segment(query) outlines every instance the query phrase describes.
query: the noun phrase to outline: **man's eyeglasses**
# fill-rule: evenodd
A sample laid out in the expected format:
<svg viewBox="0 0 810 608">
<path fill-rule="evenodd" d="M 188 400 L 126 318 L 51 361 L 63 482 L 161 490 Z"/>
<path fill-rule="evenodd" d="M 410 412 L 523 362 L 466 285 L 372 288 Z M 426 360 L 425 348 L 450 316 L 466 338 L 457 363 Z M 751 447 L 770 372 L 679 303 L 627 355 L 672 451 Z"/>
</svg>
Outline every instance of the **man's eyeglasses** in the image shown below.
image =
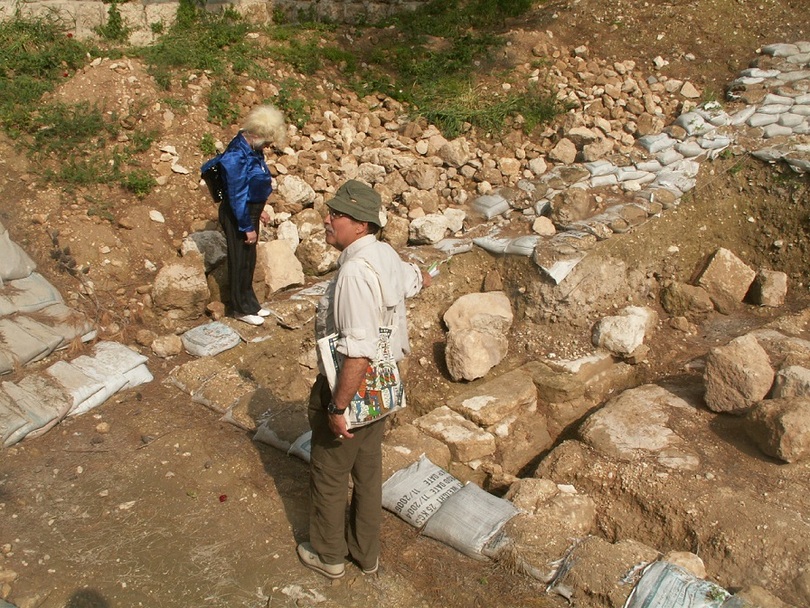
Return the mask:
<svg viewBox="0 0 810 608">
<path fill-rule="evenodd" d="M 352 217 L 347 214 L 342 212 L 337 211 L 331 208 L 329 208 L 328 214 L 331 220 L 332 220 L 344 217 Z"/>
</svg>

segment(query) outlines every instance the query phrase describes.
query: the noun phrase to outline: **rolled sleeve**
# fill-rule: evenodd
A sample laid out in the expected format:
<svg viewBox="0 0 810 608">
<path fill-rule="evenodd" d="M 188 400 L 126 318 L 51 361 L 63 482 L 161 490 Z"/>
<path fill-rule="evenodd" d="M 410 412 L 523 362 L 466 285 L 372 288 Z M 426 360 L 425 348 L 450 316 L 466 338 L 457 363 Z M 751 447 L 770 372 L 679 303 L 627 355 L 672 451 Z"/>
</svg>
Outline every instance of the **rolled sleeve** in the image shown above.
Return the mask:
<svg viewBox="0 0 810 608">
<path fill-rule="evenodd" d="M 401 278 L 405 293 L 405 298 L 411 298 L 420 292 L 423 286 L 423 281 L 422 272 L 416 264 L 403 261 L 401 267 Z"/>
</svg>

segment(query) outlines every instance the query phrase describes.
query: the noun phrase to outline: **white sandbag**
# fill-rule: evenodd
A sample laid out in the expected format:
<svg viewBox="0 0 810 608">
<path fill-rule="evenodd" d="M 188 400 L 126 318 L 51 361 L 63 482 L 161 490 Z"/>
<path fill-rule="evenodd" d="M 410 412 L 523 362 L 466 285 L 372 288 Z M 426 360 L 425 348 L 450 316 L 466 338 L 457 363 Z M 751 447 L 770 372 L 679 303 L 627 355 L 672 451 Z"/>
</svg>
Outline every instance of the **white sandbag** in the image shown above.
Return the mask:
<svg viewBox="0 0 810 608">
<path fill-rule="evenodd" d="M 253 438 L 254 440 L 287 452 L 295 441 L 309 430 L 309 424 L 306 403 L 297 403 L 282 407 L 275 407 L 264 414 Z"/>
<path fill-rule="evenodd" d="M 645 567 L 641 578 L 631 592 L 623 608 L 643 608 L 651 606 L 665 606 L 669 608 L 720 608 L 730 595 L 725 589 L 713 583 L 696 577 L 684 569 L 666 561 L 655 561 Z"/>
<path fill-rule="evenodd" d="M 20 440 L 31 433 L 44 427 L 50 428 L 65 416 L 66 410 L 69 406 L 69 399 L 66 404 L 63 397 L 51 401 L 49 391 L 36 386 L 27 378 L 20 383 L 4 382 L 2 386 L 5 393 L 14 403 L 16 407 L 27 420 L 26 424 L 16 430 L 9 439 L 12 443 Z M 47 396 L 40 394 L 45 392 Z"/>
<path fill-rule="evenodd" d="M 148 361 L 147 357 L 118 342 L 108 341 L 101 341 L 93 346 L 91 355 L 96 361 L 97 366 L 101 369 L 106 369 L 110 373 L 118 373 L 123 375 L 129 380 L 125 388 L 130 388 L 146 382 L 150 382 L 153 378 L 144 364 Z"/>
<path fill-rule="evenodd" d="M 139 385 L 151 382 L 154 378 L 154 377 L 147 367 L 146 362 L 124 373 L 124 375 L 128 382 L 123 388 L 125 389 L 132 388 Z"/>
<path fill-rule="evenodd" d="M 72 404 L 70 397 L 55 380 L 45 374 L 31 374 L 18 382 L 17 386 L 36 398 L 42 411 L 47 411 L 50 419 L 47 423 L 35 429 L 30 430 L 27 436 L 33 438 L 43 434 L 65 418 Z"/>
<path fill-rule="evenodd" d="M 4 390 L 0 390 L 0 438 L 3 446 L 7 446 L 12 445 L 21 439 L 25 436 L 25 431 L 19 432 L 24 426 L 31 424 L 29 420 L 17 406 Z"/>
<path fill-rule="evenodd" d="M 265 420 L 258 426 L 252 440 L 269 445 L 285 452 L 288 452 L 291 446 L 290 442 L 281 439 L 275 431 L 268 423 L 269 422 Z"/>
<path fill-rule="evenodd" d="M 463 488 L 463 483 L 452 475 L 422 455 L 420 459 L 407 467 L 396 472 L 382 485 L 382 506 L 416 527 L 422 526 L 438 511 L 445 500 Z"/>
<path fill-rule="evenodd" d="M 0 316 L 7 316 L 19 312 L 32 312 L 40 310 L 55 303 L 63 302 L 61 295 L 44 277 L 34 272 L 27 277 L 6 283 L 0 293 Z"/>
<path fill-rule="evenodd" d="M 472 483 L 468 483 L 464 488 L 447 498 L 436 513 L 427 521 L 422 534 L 443 542 L 470 557 L 481 560 L 487 559 L 483 552 L 485 545 L 499 532 L 506 522 L 520 512 L 510 501 L 494 496 Z"/>
<path fill-rule="evenodd" d="M 83 342 L 93 339 L 96 334 L 93 323 L 81 312 L 71 308 L 63 303 L 54 303 L 35 312 L 24 314 L 29 318 L 50 328 L 52 332 L 62 336 L 63 340 L 63 346 L 67 345 L 79 336 Z"/>
<path fill-rule="evenodd" d="M 54 350 L 49 345 L 36 336 L 29 333 L 12 318 L 0 318 L 0 341 L 3 345 L 4 350 L 16 364 L 23 365 L 40 359 Z"/>
<path fill-rule="evenodd" d="M 85 355 L 81 355 L 69 363 L 76 367 L 88 376 L 99 383 L 103 384 L 104 401 L 120 390 L 128 384 L 128 380 L 123 374 L 116 372 L 111 373 L 109 369 L 94 358 Z"/>
<path fill-rule="evenodd" d="M 308 430 L 292 443 L 287 454 L 295 456 L 309 463 L 311 458 L 311 442 L 312 432 Z"/>
<path fill-rule="evenodd" d="M 15 361 L 13 356 L 11 352 L 5 348 L 1 343 L 0 345 L 0 375 L 10 373 L 14 370 L 15 366 Z"/>
<path fill-rule="evenodd" d="M 35 263 L 19 245 L 12 241 L 8 232 L 2 224 L 0 224 L 0 278 L 4 281 L 9 281 L 26 277 L 30 275 L 36 267 Z"/>
<path fill-rule="evenodd" d="M 55 379 L 72 399 L 72 404 L 67 416 L 78 415 L 96 407 L 105 401 L 106 395 L 103 384 L 90 377 L 78 368 L 65 361 L 58 361 L 44 371 Z"/>
<path fill-rule="evenodd" d="M 23 314 L 18 314 L 10 318 L 20 329 L 47 346 L 47 351 L 38 358 L 43 357 L 57 349 L 65 345 L 65 340 L 61 333 L 56 332 L 49 326 L 38 321 L 34 318 Z M 34 361 L 39 359 L 31 359 Z"/>
<path fill-rule="evenodd" d="M 189 354 L 200 357 L 207 356 L 213 356 L 238 345 L 241 341 L 240 335 L 231 328 L 220 322 L 212 322 L 190 329 L 181 335 L 181 341 L 185 349 Z"/>
</svg>

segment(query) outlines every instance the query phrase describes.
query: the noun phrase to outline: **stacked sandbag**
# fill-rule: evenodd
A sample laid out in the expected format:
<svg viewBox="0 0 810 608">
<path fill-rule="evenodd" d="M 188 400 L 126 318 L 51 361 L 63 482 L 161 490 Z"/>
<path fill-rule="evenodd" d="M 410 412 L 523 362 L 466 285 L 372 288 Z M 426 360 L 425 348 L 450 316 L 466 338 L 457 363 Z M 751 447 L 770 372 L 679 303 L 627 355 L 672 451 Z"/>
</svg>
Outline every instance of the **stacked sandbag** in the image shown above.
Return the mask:
<svg viewBox="0 0 810 608">
<path fill-rule="evenodd" d="M 153 377 L 146 365 L 147 358 L 117 342 L 99 342 L 92 348 L 91 355 L 83 355 L 70 362 L 58 361 L 40 373 L 28 375 L 18 382 L 3 382 L 0 386 L 0 439 L 4 446 L 9 446 L 27 437 L 34 437 L 42 434 L 66 417 L 84 413 L 100 405 L 116 392 L 151 381 Z"/>
<path fill-rule="evenodd" d="M 475 559 L 486 560 L 496 554 L 499 547 L 499 534 L 505 523 L 518 514 L 519 510 L 510 502 L 488 493 L 473 483 L 466 484 L 422 455 L 419 460 L 393 474 L 383 485 L 383 507 L 394 513 L 414 527 L 421 527 L 424 535 L 438 540 Z"/>
<path fill-rule="evenodd" d="M 0 375 L 12 372 L 17 367 L 40 360 L 55 350 L 68 346 L 74 339 L 79 338 L 85 342 L 96 336 L 93 324 L 81 313 L 67 307 L 58 291 L 41 275 L 34 272 L 36 265 L 20 246 L 13 242 L 4 226 L 0 223 Z"/>
</svg>

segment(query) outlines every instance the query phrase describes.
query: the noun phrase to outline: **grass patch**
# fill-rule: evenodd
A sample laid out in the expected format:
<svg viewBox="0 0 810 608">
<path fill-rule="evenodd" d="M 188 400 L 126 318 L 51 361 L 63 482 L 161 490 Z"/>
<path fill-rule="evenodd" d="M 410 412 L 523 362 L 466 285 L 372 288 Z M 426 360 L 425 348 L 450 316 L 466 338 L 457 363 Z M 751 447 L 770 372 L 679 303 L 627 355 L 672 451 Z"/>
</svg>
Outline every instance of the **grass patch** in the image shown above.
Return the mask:
<svg viewBox="0 0 810 608">
<path fill-rule="evenodd" d="M 239 109 L 237 105 L 233 103 L 234 97 L 232 87 L 226 82 L 217 82 L 211 86 L 208 98 L 208 120 L 213 123 L 223 126 L 234 124 L 239 119 Z"/>
<path fill-rule="evenodd" d="M 211 157 L 217 154 L 216 144 L 214 136 L 209 132 L 205 132 L 200 141 L 199 148 L 204 155 L 208 157 Z"/>
<path fill-rule="evenodd" d="M 52 91 L 57 83 L 71 73 L 84 65 L 89 47 L 73 38 L 56 20 L 43 18 L 33 19 L 23 19 L 19 14 L 0 24 L 0 122 L 5 131 L 14 137 L 18 136 L 43 94 Z"/>
<path fill-rule="evenodd" d="M 27 131 L 33 136 L 33 150 L 36 155 L 50 155 L 66 157 L 89 150 L 103 148 L 108 138 L 117 134 L 118 128 L 115 117 L 108 118 L 101 109 L 86 102 L 75 104 L 57 103 L 41 106 L 38 112 L 30 115 L 25 125 Z"/>
<path fill-rule="evenodd" d="M 124 173 L 120 178 L 119 182 L 125 189 L 135 194 L 137 198 L 143 198 L 148 195 L 157 184 L 155 180 L 148 171 L 141 169 L 138 169 Z"/>
<path fill-rule="evenodd" d="M 462 133 L 467 123 L 486 133 L 497 133 L 512 120 L 519 122 L 525 131 L 530 132 L 538 125 L 549 121 L 561 111 L 561 106 L 549 95 L 544 95 L 538 91 L 531 90 L 526 93 L 520 93 L 497 97 L 480 88 L 465 83 L 453 90 L 447 89 L 441 91 L 434 97 L 426 98 L 424 106 L 419 110 L 419 114 L 442 129 L 447 136 L 454 137 Z"/>
<path fill-rule="evenodd" d="M 279 95 L 268 103 L 274 103 L 284 114 L 288 122 L 294 124 L 300 128 L 304 126 L 308 120 L 310 115 L 310 106 L 304 97 L 300 93 L 301 83 L 292 78 L 287 78 L 278 85 Z"/>
<path fill-rule="evenodd" d="M 216 75 L 225 75 L 232 64 L 247 65 L 248 61 L 257 57 L 258 50 L 246 40 L 248 25 L 235 10 L 227 9 L 219 14 L 208 13 L 202 5 L 190 0 L 180 0 L 176 21 L 158 41 L 147 47 L 141 48 L 137 52 L 148 64 L 150 73 L 163 76 L 179 69 L 206 70 Z"/>
<path fill-rule="evenodd" d="M 498 33 L 507 18 L 519 16 L 531 8 L 532 2 L 527 0 L 434 0 L 415 12 L 402 13 L 379 25 L 383 27 L 392 26 L 390 37 L 382 34 L 363 59 L 368 68 L 354 79 L 353 85 L 358 95 L 365 95 L 378 90 L 410 106 L 416 114 L 435 124 L 448 136 L 456 136 L 469 124 L 489 132 L 499 132 L 517 120 L 528 133 L 536 126 L 552 119 L 563 108 L 554 102 L 551 94 L 533 90 L 504 96 L 500 91 L 487 91 L 477 83 L 476 73 L 489 73 L 493 52 L 503 46 L 504 40 Z"/>
</svg>

